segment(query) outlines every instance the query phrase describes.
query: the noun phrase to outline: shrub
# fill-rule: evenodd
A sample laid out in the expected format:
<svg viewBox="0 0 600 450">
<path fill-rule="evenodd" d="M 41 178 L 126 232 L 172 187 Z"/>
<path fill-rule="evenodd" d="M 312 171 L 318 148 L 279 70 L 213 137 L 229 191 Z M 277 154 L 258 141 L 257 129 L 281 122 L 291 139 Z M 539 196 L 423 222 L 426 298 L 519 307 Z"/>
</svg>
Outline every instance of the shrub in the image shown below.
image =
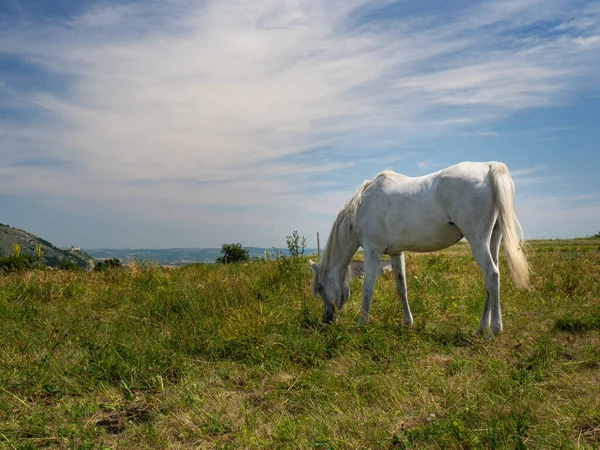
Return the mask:
<svg viewBox="0 0 600 450">
<path fill-rule="evenodd" d="M 292 236 L 286 236 L 286 241 L 289 253 L 290 256 L 295 258 L 304 256 L 305 249 L 306 245 L 306 239 L 304 236 L 300 236 L 297 230 L 293 230 Z"/>
<path fill-rule="evenodd" d="M 80 270 L 80 268 L 77 264 L 72 261 L 68 260 L 63 260 L 65 261 L 61 261 L 57 267 L 58 269 L 62 270 L 71 271 L 75 271 Z"/>
<path fill-rule="evenodd" d="M 0 258 L 0 271 L 7 272 L 14 272 L 27 270 L 32 268 L 32 259 L 27 255 L 20 254 L 6 257 Z"/>
<path fill-rule="evenodd" d="M 296 289 L 301 289 L 301 282 L 308 268 L 308 264 L 304 257 L 306 243 L 306 239 L 304 236 L 300 236 L 297 230 L 294 230 L 291 236 L 286 236 L 286 242 L 288 250 L 288 256 L 287 257 L 280 252 L 276 251 L 276 260 L 282 277 L 296 284 Z"/>
<path fill-rule="evenodd" d="M 121 260 L 118 258 L 112 258 L 105 260 L 105 265 L 109 268 L 117 268 L 122 266 Z"/>
<path fill-rule="evenodd" d="M 222 246 L 221 253 L 223 253 L 223 256 L 217 258 L 216 262 L 225 264 L 230 263 L 235 263 L 240 262 L 249 261 L 249 254 L 248 250 L 242 248 L 242 243 L 232 243 L 230 244 L 223 244 Z"/>
<path fill-rule="evenodd" d="M 103 271 L 109 269 L 117 268 L 121 268 L 122 264 L 119 258 L 112 258 L 101 261 L 100 261 L 95 264 L 94 271 L 99 271 L 97 272 Z"/>
</svg>

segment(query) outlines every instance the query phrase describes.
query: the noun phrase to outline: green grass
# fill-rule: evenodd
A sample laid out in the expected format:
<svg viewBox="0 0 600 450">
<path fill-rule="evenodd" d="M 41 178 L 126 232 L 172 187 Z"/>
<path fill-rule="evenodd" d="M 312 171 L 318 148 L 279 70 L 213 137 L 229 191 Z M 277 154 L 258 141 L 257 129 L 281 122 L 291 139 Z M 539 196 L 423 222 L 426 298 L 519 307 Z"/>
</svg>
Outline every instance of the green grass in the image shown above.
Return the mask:
<svg viewBox="0 0 600 450">
<path fill-rule="evenodd" d="M 19 449 L 48 448 L 98 449 L 107 448 L 305 448 L 326 449 L 365 448 L 529 448 L 599 448 L 600 435 L 600 244 L 594 240 L 532 242 L 529 248 L 535 291 L 516 291 L 501 261 L 504 333 L 491 341 L 473 336 L 483 306 L 484 288 L 480 273 L 465 243 L 436 254 L 407 255 L 408 289 L 415 322 L 413 328 L 402 327 L 402 315 L 391 275 L 378 278 L 372 308 L 372 323 L 357 328 L 361 279 L 352 280 L 352 296 L 338 323 L 328 326 L 321 323 L 321 301 L 309 297 L 310 268 L 263 262 L 223 266 L 193 265 L 171 270 L 149 265 L 97 273 L 40 271 L 0 275 L 0 447 Z"/>
</svg>

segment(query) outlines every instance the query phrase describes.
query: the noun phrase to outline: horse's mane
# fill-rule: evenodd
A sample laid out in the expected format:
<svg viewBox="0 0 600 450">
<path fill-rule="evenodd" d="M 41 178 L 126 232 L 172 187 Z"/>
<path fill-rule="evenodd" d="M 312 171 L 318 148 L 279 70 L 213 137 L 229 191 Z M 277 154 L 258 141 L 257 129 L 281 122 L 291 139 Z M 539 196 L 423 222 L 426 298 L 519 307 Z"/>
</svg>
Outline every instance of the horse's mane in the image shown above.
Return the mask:
<svg viewBox="0 0 600 450">
<path fill-rule="evenodd" d="M 381 172 L 372 180 L 368 180 L 364 181 L 361 187 L 355 192 L 338 213 L 332 227 L 323 252 L 319 265 L 319 270 L 314 274 L 311 285 L 312 295 L 317 297 L 318 289 L 318 285 L 323 282 L 324 275 L 330 268 L 332 258 L 340 244 L 340 239 L 346 238 L 352 233 L 355 226 L 358 209 L 363 194 L 366 189 L 380 177 L 389 178 L 395 174 L 393 171 L 387 170 Z M 349 266 L 344 277 L 349 281 L 351 272 Z"/>
</svg>

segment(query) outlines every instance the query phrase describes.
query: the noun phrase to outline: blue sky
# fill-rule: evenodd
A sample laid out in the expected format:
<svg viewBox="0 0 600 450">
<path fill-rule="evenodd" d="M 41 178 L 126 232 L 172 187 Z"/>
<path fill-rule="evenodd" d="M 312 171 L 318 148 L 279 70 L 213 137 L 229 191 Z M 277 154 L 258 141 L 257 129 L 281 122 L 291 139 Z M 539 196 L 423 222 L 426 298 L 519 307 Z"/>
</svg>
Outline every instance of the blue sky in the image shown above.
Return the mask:
<svg viewBox="0 0 600 450">
<path fill-rule="evenodd" d="M 61 246 L 104 247 L 217 247 L 226 241 L 266 247 L 285 245 L 285 236 L 298 229 L 316 247 L 315 234 L 327 235 L 336 212 L 361 183 L 386 168 L 415 177 L 464 160 L 506 162 L 517 187 L 516 204 L 527 238 L 586 236 L 600 232 L 600 1 L 457 1 L 397 2 L 385 0 L 223 0 L 81 1 L 3 0 L 0 9 L 0 221 L 33 232 Z"/>
</svg>

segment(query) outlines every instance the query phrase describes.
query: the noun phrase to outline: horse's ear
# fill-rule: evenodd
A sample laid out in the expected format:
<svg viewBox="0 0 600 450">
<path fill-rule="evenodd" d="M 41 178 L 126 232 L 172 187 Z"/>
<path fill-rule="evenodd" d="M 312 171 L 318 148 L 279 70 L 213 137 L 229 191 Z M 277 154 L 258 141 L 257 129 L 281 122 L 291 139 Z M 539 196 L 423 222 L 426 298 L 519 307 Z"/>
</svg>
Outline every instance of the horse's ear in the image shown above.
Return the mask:
<svg viewBox="0 0 600 450">
<path fill-rule="evenodd" d="M 309 263 L 312 268 L 315 272 L 318 272 L 319 268 L 318 264 L 315 263 L 311 260 L 309 260 Z"/>
</svg>

